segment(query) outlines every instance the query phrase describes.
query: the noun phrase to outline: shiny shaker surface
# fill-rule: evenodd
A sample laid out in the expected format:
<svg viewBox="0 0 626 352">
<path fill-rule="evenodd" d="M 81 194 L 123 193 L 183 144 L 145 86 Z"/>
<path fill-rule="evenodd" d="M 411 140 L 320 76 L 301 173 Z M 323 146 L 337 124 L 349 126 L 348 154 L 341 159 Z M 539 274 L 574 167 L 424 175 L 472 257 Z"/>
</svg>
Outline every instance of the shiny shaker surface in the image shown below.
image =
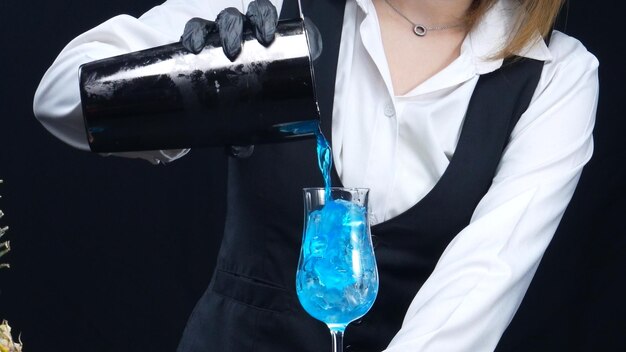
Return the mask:
<svg viewBox="0 0 626 352">
<path fill-rule="evenodd" d="M 80 91 L 84 118 L 90 147 L 93 152 L 112 152 L 269 143 L 312 137 L 319 122 L 312 63 L 303 20 L 279 21 L 276 40 L 267 48 L 258 43 L 251 32 L 245 32 L 242 53 L 233 63 L 223 54 L 217 33 L 211 37 L 206 48 L 198 55 L 191 54 L 179 43 L 171 44 L 88 63 L 80 66 Z"/>
</svg>

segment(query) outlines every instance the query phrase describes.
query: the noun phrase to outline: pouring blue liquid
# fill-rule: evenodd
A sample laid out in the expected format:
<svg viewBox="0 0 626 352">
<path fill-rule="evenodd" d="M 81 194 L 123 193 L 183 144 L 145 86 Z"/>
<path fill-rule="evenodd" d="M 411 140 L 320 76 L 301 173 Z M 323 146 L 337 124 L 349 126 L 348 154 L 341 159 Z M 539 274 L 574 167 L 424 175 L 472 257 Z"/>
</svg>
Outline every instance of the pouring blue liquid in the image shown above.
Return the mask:
<svg viewBox="0 0 626 352">
<path fill-rule="evenodd" d="M 327 199 L 330 199 L 331 178 L 332 162 L 332 152 L 330 146 L 328 142 L 318 127 L 316 132 L 318 165 L 322 174 L 324 182 L 325 192 Z"/>
<path fill-rule="evenodd" d="M 313 317 L 327 324 L 332 330 L 343 331 L 350 322 L 363 316 L 371 307 L 376 297 L 378 289 L 378 279 L 374 254 L 370 239 L 366 207 L 350 200 L 334 199 L 331 186 L 332 153 L 328 142 L 318 128 L 316 132 L 318 165 L 324 181 L 325 196 L 320 209 L 308 209 L 299 266 L 296 281 L 297 294 L 304 309 Z"/>
<path fill-rule="evenodd" d="M 279 130 L 284 136 L 297 135 L 304 135 L 308 134 L 315 135 L 317 144 L 316 148 L 317 152 L 318 165 L 323 178 L 326 194 L 330 196 L 332 161 L 332 152 L 329 144 L 322 132 L 319 123 L 316 121 L 312 120 L 310 121 L 302 121 L 289 123 L 279 126 Z"/>
</svg>

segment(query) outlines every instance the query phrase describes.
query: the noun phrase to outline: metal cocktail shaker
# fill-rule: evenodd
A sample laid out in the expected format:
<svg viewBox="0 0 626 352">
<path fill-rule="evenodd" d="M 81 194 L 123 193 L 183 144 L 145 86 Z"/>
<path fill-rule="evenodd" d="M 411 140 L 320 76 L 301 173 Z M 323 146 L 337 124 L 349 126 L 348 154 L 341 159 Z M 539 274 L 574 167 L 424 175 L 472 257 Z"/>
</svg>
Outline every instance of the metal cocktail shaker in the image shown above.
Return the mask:
<svg viewBox="0 0 626 352">
<path fill-rule="evenodd" d="M 244 44 L 240 56 L 232 63 L 223 53 L 217 34 L 210 38 L 207 47 L 198 55 L 190 54 L 179 42 L 84 64 L 80 68 L 80 91 L 84 118 L 90 147 L 93 152 L 112 152 L 269 143 L 311 136 L 318 129 L 319 115 L 316 97 L 312 62 L 303 19 L 279 21 L 275 41 L 267 48 L 258 43 L 251 32 L 244 33 Z"/>
</svg>

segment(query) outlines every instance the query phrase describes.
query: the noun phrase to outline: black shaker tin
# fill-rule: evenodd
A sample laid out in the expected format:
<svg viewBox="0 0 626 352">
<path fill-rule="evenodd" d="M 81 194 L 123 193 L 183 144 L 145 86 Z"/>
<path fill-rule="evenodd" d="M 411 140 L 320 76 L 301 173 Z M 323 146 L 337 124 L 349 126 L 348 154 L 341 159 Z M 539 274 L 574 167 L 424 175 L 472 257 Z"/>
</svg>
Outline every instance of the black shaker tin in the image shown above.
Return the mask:
<svg viewBox="0 0 626 352">
<path fill-rule="evenodd" d="M 207 47 L 198 55 L 190 54 L 179 42 L 84 64 L 80 68 L 80 90 L 83 113 L 90 147 L 93 152 L 113 152 L 270 143 L 312 136 L 319 123 L 319 114 L 316 97 L 312 62 L 304 24 L 300 19 L 279 22 L 275 41 L 267 48 L 258 43 L 250 31 L 245 32 L 242 52 L 233 63 L 223 54 L 217 34 L 212 36 Z"/>
</svg>

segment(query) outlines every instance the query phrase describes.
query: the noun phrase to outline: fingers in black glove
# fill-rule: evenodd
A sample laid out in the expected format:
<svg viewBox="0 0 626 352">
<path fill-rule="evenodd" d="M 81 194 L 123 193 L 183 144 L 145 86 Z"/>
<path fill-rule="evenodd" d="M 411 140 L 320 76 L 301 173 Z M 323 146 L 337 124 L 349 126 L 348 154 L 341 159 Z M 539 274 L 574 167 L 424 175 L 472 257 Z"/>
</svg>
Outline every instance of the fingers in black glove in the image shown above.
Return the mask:
<svg viewBox="0 0 626 352">
<path fill-rule="evenodd" d="M 228 8 L 221 11 L 218 15 L 215 22 L 199 18 L 193 18 L 186 23 L 183 34 L 181 37 L 181 42 L 184 48 L 195 54 L 200 53 L 207 44 L 208 35 L 215 32 L 219 32 L 219 35 L 225 55 L 233 62 L 241 51 L 243 32 L 245 17 L 235 8 Z"/>
<path fill-rule="evenodd" d="M 274 41 L 278 20 L 278 16 L 277 11 L 273 4 L 268 0 L 255 0 L 249 4 L 246 16 L 248 21 L 254 32 L 255 36 L 259 43 L 267 47 Z"/>
<path fill-rule="evenodd" d="M 200 53 L 206 44 L 206 39 L 209 33 L 217 31 L 217 26 L 215 22 L 206 20 L 201 18 L 193 18 L 186 23 L 183 34 L 181 37 L 181 43 L 187 50 L 195 54 Z"/>
<path fill-rule="evenodd" d="M 246 17 L 235 8 L 227 8 L 219 13 L 215 22 L 198 18 L 194 18 L 187 22 L 181 41 L 184 47 L 196 55 L 205 47 L 207 36 L 211 33 L 218 31 L 223 50 L 229 60 L 234 61 L 241 52 L 243 40 L 243 32 L 245 24 L 251 26 L 258 41 L 264 46 L 268 46 L 274 41 L 278 20 L 277 10 L 269 0 L 255 0 L 249 4 Z M 321 54 L 323 47 L 321 35 L 317 27 L 309 18 L 304 18 L 312 59 L 316 60 Z"/>
<path fill-rule="evenodd" d="M 243 40 L 243 31 L 245 19 L 244 15 L 236 8 L 231 7 L 221 11 L 216 18 L 216 23 L 218 28 L 223 50 L 226 56 L 233 62 L 241 52 Z"/>
<path fill-rule="evenodd" d="M 265 46 L 269 46 L 273 41 L 275 36 L 278 19 L 277 11 L 273 4 L 268 0 L 255 0 L 249 4 L 246 16 L 245 16 L 235 8 L 228 8 L 221 11 L 218 15 L 215 22 L 206 20 L 199 18 L 194 18 L 187 22 L 181 41 L 184 47 L 191 52 L 197 54 L 206 46 L 208 34 L 218 31 L 225 55 L 233 62 L 240 53 L 242 48 L 244 26 L 250 26 L 254 32 L 255 36 L 260 43 Z"/>
</svg>

